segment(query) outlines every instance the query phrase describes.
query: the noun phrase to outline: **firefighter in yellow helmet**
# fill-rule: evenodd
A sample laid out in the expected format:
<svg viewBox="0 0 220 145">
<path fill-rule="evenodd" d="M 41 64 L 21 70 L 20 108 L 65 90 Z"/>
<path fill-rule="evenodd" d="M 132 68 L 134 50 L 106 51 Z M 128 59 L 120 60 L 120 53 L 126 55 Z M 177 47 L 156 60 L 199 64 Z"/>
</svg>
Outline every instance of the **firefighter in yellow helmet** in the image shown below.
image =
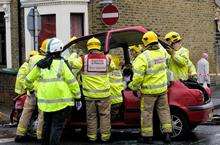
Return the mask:
<svg viewBox="0 0 220 145">
<path fill-rule="evenodd" d="M 154 107 L 157 112 L 163 128 L 165 136 L 164 139 L 165 142 L 170 142 L 170 137 L 169 133 L 171 133 L 172 129 L 170 111 L 168 103 L 167 90 L 167 71 L 166 60 L 168 57 L 166 52 L 159 47 L 158 42 L 158 36 L 152 31 L 147 31 L 143 36 L 142 41 L 145 47 L 143 52 L 139 55 L 137 57 L 132 64 L 133 68 L 134 74 L 132 81 L 128 84 L 129 88 L 135 91 L 140 89 L 141 95 L 141 133 L 143 137 L 143 142 L 152 143 L 153 129 L 153 113 Z M 159 125 L 158 123 L 154 125 Z"/>
<path fill-rule="evenodd" d="M 110 119 L 110 108 L 111 104 L 110 95 L 110 85 L 109 78 L 108 74 L 110 70 L 115 68 L 114 62 L 111 59 L 110 55 L 105 55 L 101 50 L 101 43 L 98 38 L 93 37 L 87 41 L 88 54 L 85 55 L 76 59 L 72 62 L 72 66 L 81 70 L 82 82 L 82 91 L 84 96 L 86 100 L 87 128 L 87 136 L 89 141 L 93 142 L 97 140 L 97 121 L 98 115 L 100 120 L 99 123 L 101 136 L 101 140 L 105 142 L 110 139 L 110 132 L 111 128 Z"/>
<path fill-rule="evenodd" d="M 123 81 L 123 77 L 122 75 L 120 63 L 121 63 L 120 58 L 118 55 L 112 55 L 112 61 L 115 63 L 116 69 L 109 73 L 110 82 L 110 86 L 111 102 L 111 118 L 114 120 L 119 119 L 120 115 L 120 109 L 123 101 L 122 92 L 125 88 L 125 82 Z"/>
<path fill-rule="evenodd" d="M 28 90 L 32 91 L 34 88 L 34 82 L 38 80 L 38 86 L 36 90 L 36 94 L 38 107 L 43 113 L 44 119 L 43 136 L 43 140 L 42 145 L 59 145 L 63 127 L 64 127 L 65 120 L 70 114 L 71 109 L 70 106 L 74 106 L 74 99 L 80 99 L 80 89 L 78 83 L 76 79 L 62 58 L 61 53 L 63 49 L 63 43 L 59 39 L 55 38 L 51 38 L 47 45 L 47 54 L 45 58 L 40 60 L 33 69 L 26 77 L 26 81 L 25 82 Z"/>
<path fill-rule="evenodd" d="M 173 49 L 169 49 L 167 50 L 168 52 L 171 56 L 168 62 L 168 67 L 174 74 L 174 79 L 177 80 L 181 79 L 182 80 L 186 80 L 188 79 L 190 74 L 189 74 L 195 67 L 191 61 L 190 62 L 189 55 L 189 51 L 187 48 L 183 47 L 181 41 L 182 39 L 180 35 L 176 32 L 170 32 L 165 35 L 165 40 L 171 45 Z M 193 71 L 192 73 L 194 73 Z"/>
<path fill-rule="evenodd" d="M 36 51 L 30 51 L 28 55 L 28 58 L 26 60 L 21 66 L 18 71 L 18 72 L 15 85 L 15 92 L 19 95 L 26 94 L 26 92 L 24 82 L 26 80 L 24 80 L 26 76 L 29 72 L 29 69 L 28 64 L 31 57 L 33 57 L 33 56 L 38 54 L 38 52 Z"/>
<path fill-rule="evenodd" d="M 23 142 L 27 141 L 27 137 L 26 136 L 27 130 L 32 114 L 34 111 L 36 107 L 36 99 L 34 95 L 28 92 L 27 93 L 29 97 L 26 98 L 24 105 L 23 111 L 18 124 L 17 129 L 15 140 L 15 142 Z M 46 46 L 48 42 L 48 39 L 44 40 L 38 52 L 34 51 L 31 51 L 30 54 L 31 57 L 28 57 L 28 62 L 25 62 L 21 67 L 22 72 L 17 74 L 19 77 L 17 77 L 18 80 L 20 76 L 21 76 L 20 82 L 21 80 L 23 84 L 24 84 L 26 75 L 31 71 L 37 62 L 43 58 L 46 51 Z M 39 111 L 38 114 L 38 120 L 37 135 L 37 139 L 40 140 L 42 139 L 43 118 L 43 115 L 41 111 Z M 38 89 L 37 88 L 37 82 L 36 80 L 34 90 Z M 18 87 L 15 87 L 15 90 L 18 94 Z M 23 88 L 27 87 L 24 85 L 20 85 L 18 85 L 23 87 L 21 88 Z M 22 89 L 23 91 L 19 93 L 24 93 L 27 91 L 25 91 Z M 16 81 L 16 86 L 18 86 L 17 83 Z"/>
<path fill-rule="evenodd" d="M 133 45 L 129 47 L 131 52 L 132 57 L 132 61 L 133 60 L 140 54 L 142 50 L 142 46 L 140 45 L 136 46 L 138 45 Z"/>
</svg>

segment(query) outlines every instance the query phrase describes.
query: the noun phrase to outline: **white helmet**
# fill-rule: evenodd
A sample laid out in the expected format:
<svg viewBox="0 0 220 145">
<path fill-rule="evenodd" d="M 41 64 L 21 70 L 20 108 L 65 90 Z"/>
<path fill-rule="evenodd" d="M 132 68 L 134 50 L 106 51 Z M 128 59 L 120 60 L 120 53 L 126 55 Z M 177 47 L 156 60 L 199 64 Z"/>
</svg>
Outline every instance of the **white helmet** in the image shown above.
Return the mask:
<svg viewBox="0 0 220 145">
<path fill-rule="evenodd" d="M 56 38 L 51 38 L 53 39 L 50 39 L 47 45 L 47 52 L 52 53 L 57 52 L 61 52 L 63 49 L 64 43 L 63 45 L 62 41 Z"/>
</svg>

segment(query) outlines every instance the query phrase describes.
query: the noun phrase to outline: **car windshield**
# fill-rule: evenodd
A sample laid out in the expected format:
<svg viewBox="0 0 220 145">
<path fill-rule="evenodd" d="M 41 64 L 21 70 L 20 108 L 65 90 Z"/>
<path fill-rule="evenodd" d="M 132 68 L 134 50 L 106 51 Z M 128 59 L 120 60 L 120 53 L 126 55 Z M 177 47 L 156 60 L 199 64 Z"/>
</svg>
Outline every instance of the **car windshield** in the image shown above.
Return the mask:
<svg viewBox="0 0 220 145">
<path fill-rule="evenodd" d="M 122 47 L 127 49 L 129 47 L 127 46 L 142 44 L 141 39 L 143 35 L 143 32 L 131 29 L 121 30 L 119 30 L 115 29 L 117 30 L 112 30 L 105 32 L 92 35 L 84 36 L 77 39 L 69 43 L 65 46 L 66 51 L 63 53 L 65 53 L 68 51 L 70 54 L 74 52 L 78 53 L 80 55 L 87 53 L 86 43 L 90 38 L 94 37 L 98 38 L 101 42 L 101 50 L 106 53 L 108 53 L 110 49 L 114 49 Z M 107 37 L 109 38 L 106 38 Z"/>
<path fill-rule="evenodd" d="M 143 34 L 142 32 L 134 31 L 130 30 L 132 31 L 113 32 L 111 36 L 110 35 L 109 48 L 112 49 L 119 47 L 124 47 L 124 45 L 128 46 L 141 44 L 142 43 L 141 41 Z"/>
<path fill-rule="evenodd" d="M 81 37 L 71 42 L 70 42 L 64 47 L 65 51 L 63 52 L 63 56 L 66 58 L 68 58 L 69 55 L 75 52 L 76 53 L 80 56 L 86 54 L 88 52 L 87 49 L 87 42 L 90 38 L 95 37 L 99 39 L 101 43 L 101 49 L 103 52 L 104 48 L 105 41 L 106 35 L 106 33 L 97 33 L 99 34 L 90 35 Z"/>
</svg>

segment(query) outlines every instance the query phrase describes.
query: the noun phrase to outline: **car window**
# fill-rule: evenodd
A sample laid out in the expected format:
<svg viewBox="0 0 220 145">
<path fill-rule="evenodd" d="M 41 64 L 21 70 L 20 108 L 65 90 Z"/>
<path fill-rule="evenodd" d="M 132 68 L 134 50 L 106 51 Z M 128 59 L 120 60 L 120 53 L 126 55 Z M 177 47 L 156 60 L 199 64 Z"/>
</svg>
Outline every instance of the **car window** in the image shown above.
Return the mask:
<svg viewBox="0 0 220 145">
<path fill-rule="evenodd" d="M 101 51 L 105 50 L 104 49 L 105 39 L 106 33 L 100 33 L 98 34 L 90 35 L 82 37 L 81 37 L 77 39 L 72 42 L 71 42 L 64 47 L 66 47 L 64 52 L 63 53 L 66 51 L 69 51 L 69 54 L 75 53 L 74 52 L 78 54 L 79 56 L 84 55 L 88 53 L 87 48 L 87 42 L 90 38 L 95 37 L 99 39 L 101 43 Z"/>
<path fill-rule="evenodd" d="M 132 31 L 127 31 L 125 32 L 118 32 L 112 33 L 109 44 L 109 47 L 110 49 L 118 47 L 123 47 L 124 44 L 129 45 L 127 46 L 136 45 L 142 43 L 141 41 L 143 34 L 142 32 Z"/>
</svg>

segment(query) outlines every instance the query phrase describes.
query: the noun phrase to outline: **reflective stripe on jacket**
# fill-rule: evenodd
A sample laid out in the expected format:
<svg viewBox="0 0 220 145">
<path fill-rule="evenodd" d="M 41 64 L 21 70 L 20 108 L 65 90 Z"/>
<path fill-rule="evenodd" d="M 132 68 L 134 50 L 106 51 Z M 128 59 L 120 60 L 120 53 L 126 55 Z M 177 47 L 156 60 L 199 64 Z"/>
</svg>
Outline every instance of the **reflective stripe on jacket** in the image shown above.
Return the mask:
<svg viewBox="0 0 220 145">
<path fill-rule="evenodd" d="M 25 93 L 26 92 L 25 87 L 25 77 L 28 75 L 29 71 L 29 66 L 28 62 L 24 62 L 19 69 L 18 72 L 16 79 L 15 88 L 15 92 L 20 95 Z"/>
<path fill-rule="evenodd" d="M 189 61 L 189 50 L 183 47 L 181 47 L 177 52 L 176 50 L 174 56 L 171 57 L 168 62 L 168 67 L 174 74 L 174 79 L 177 80 L 181 79 L 183 80 L 187 80 L 189 75 L 189 67 L 188 69 Z"/>
<path fill-rule="evenodd" d="M 39 109 L 45 112 L 52 112 L 60 110 L 68 106 L 73 106 L 74 104 L 74 99 L 79 99 L 80 97 L 80 89 L 78 83 L 76 79 L 67 66 L 63 60 L 53 60 L 52 64 L 50 69 L 41 69 L 36 66 L 28 75 L 26 78 L 26 82 L 27 88 L 30 90 L 34 88 L 33 83 L 34 81 L 39 79 L 38 83 L 39 83 L 36 91 L 36 95 L 38 99 L 38 105 Z"/>
<path fill-rule="evenodd" d="M 160 48 L 159 48 L 155 50 L 146 50 L 136 58 L 133 64 L 132 63 L 134 74 L 133 79 L 131 83 L 129 83 L 129 88 L 131 88 L 133 90 L 141 90 L 141 93 L 146 94 L 159 94 L 164 92 L 167 91 L 167 73 L 166 62 L 167 56 L 165 52 Z"/>
<path fill-rule="evenodd" d="M 109 73 L 110 83 L 110 88 L 111 100 L 111 104 L 117 104 L 123 102 L 122 91 L 123 89 L 124 91 L 125 85 L 125 84 L 123 80 L 122 72 L 119 70 L 115 70 Z"/>
</svg>

